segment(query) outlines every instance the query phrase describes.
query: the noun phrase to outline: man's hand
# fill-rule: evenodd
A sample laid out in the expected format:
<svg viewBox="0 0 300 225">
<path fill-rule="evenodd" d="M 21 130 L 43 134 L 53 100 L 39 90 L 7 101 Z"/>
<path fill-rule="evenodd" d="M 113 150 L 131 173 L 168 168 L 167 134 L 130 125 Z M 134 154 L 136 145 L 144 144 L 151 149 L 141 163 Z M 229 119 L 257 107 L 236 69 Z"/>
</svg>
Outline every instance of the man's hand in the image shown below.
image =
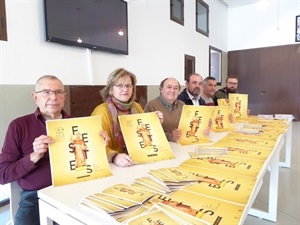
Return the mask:
<svg viewBox="0 0 300 225">
<path fill-rule="evenodd" d="M 171 138 L 171 141 L 176 142 L 178 141 L 181 136 L 181 130 L 180 129 L 176 129 L 174 130 L 173 130 Z"/>
<path fill-rule="evenodd" d="M 157 114 L 161 124 L 162 123 L 163 123 L 164 120 L 163 113 L 159 111 L 155 111 L 156 115 Z"/>
<path fill-rule="evenodd" d="M 54 141 L 54 140 L 50 138 L 51 137 L 44 135 L 42 135 L 36 138 L 35 139 L 33 143 L 33 148 L 34 152 L 30 154 L 30 159 L 34 164 L 38 162 L 44 155 L 48 150 L 48 145 L 55 142 Z"/>
</svg>

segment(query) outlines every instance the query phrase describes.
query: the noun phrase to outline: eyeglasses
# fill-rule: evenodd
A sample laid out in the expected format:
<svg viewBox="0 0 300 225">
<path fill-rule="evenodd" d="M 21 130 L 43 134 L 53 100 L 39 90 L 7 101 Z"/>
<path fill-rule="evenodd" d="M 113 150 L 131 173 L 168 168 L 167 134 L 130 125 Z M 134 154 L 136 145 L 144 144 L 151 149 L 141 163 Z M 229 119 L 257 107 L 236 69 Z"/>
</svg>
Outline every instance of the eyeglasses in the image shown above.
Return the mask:
<svg viewBox="0 0 300 225">
<path fill-rule="evenodd" d="M 124 88 L 131 89 L 133 88 L 133 85 L 131 84 L 125 84 L 127 85 L 123 84 L 116 84 L 118 85 L 113 85 L 116 87 L 121 90 L 126 89 Z"/>
<path fill-rule="evenodd" d="M 231 82 L 226 82 L 230 85 L 232 85 L 237 86 L 238 84 L 239 83 Z"/>
<path fill-rule="evenodd" d="M 35 94 L 41 93 L 43 97 L 47 97 L 53 95 L 51 94 L 55 94 L 57 96 L 63 96 L 66 92 L 62 90 L 57 90 L 53 91 L 51 90 L 45 89 L 43 90 L 34 92 L 37 93 Z"/>
</svg>

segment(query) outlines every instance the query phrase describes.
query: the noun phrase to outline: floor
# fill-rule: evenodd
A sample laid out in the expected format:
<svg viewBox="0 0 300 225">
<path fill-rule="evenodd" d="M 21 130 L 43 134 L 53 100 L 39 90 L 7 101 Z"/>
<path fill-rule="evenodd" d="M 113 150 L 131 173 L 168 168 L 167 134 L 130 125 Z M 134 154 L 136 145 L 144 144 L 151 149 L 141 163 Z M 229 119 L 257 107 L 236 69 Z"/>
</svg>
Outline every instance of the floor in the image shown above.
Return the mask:
<svg viewBox="0 0 300 225">
<path fill-rule="evenodd" d="M 292 160 L 290 169 L 286 168 L 280 168 L 279 185 L 278 206 L 277 221 L 276 223 L 248 215 L 243 225 L 300 225 L 300 153 L 299 155 L 300 147 L 300 122 L 293 122 L 292 153 Z M 254 207 L 263 210 L 267 209 L 268 195 L 269 186 L 268 181 L 268 175 L 266 175 L 263 185 L 259 193 L 257 198 L 254 203 Z M 9 204 L 4 206 L 0 208 L 0 225 L 6 225 L 10 218 Z M 281 158 L 284 159 L 284 150 L 281 154 Z"/>
</svg>

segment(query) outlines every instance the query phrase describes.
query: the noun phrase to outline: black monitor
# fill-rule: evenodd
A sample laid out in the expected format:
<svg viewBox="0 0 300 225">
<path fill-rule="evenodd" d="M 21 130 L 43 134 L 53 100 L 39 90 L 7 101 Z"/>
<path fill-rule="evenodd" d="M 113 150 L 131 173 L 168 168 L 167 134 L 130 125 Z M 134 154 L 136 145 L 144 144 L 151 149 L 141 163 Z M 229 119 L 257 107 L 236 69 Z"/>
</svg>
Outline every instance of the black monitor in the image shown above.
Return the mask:
<svg viewBox="0 0 300 225">
<path fill-rule="evenodd" d="M 129 55 L 128 54 L 128 30 L 127 7 L 127 2 L 120 0 L 44 0 L 46 37 L 46 41 L 87 48 Z"/>
</svg>

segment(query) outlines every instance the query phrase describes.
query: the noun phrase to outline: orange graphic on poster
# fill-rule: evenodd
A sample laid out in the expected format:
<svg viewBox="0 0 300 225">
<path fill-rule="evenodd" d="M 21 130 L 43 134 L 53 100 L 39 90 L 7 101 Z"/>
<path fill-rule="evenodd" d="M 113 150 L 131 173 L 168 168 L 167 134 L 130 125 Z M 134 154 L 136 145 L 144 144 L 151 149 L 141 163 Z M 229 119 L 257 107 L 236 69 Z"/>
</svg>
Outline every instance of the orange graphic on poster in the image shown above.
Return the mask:
<svg viewBox="0 0 300 225">
<path fill-rule="evenodd" d="M 216 129 L 223 129 L 224 127 L 223 123 L 224 117 L 225 116 L 221 115 L 221 110 L 218 110 L 217 114 L 215 119 Z"/>
<path fill-rule="evenodd" d="M 139 137 L 142 137 L 143 141 L 145 147 L 152 146 L 152 140 L 151 136 L 152 136 L 150 132 L 143 123 L 139 123 L 141 124 L 138 124 L 137 131 L 137 135 L 138 133 Z"/>
<path fill-rule="evenodd" d="M 69 146 L 72 150 L 71 153 L 74 153 L 75 157 L 76 164 L 76 168 L 80 168 L 81 167 L 86 166 L 86 155 L 87 147 L 83 139 L 82 138 L 81 134 L 79 132 L 75 135 L 74 134 L 73 139 L 71 139 L 71 144 L 70 142 Z"/>
<path fill-rule="evenodd" d="M 195 115 L 190 123 L 190 131 L 188 131 L 188 135 L 191 136 L 195 136 L 195 134 L 197 131 L 199 127 L 201 122 L 201 118 L 197 115 Z"/>
<path fill-rule="evenodd" d="M 243 101 L 239 100 L 239 97 L 237 97 L 235 102 L 235 106 L 234 113 L 239 114 L 241 117 L 241 111 L 240 113 L 242 102 Z"/>
<path fill-rule="evenodd" d="M 183 202 L 176 201 L 161 195 L 157 198 L 153 198 L 153 199 L 149 201 L 153 204 L 159 202 L 165 205 L 167 205 L 178 210 L 186 213 L 200 219 L 204 214 L 207 214 L 211 216 L 215 214 L 214 213 L 213 211 L 208 209 L 206 210 L 203 208 L 198 209 L 200 210 L 194 209 L 190 206 L 182 203 Z"/>
</svg>

